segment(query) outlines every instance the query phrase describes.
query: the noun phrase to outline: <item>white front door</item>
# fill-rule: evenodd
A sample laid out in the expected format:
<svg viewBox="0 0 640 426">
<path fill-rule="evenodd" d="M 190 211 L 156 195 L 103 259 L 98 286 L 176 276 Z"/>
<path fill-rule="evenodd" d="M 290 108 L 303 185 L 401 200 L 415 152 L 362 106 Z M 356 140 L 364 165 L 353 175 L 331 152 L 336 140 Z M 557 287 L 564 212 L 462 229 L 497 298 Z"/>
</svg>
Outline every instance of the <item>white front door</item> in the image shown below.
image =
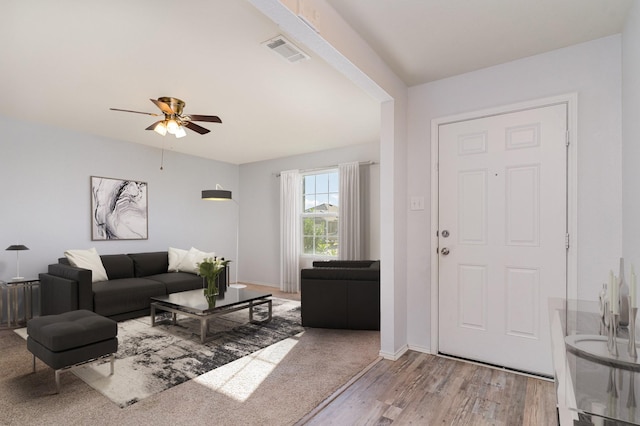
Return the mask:
<svg viewBox="0 0 640 426">
<path fill-rule="evenodd" d="M 446 354 L 539 374 L 552 376 L 552 366 L 547 307 L 549 297 L 566 297 L 567 179 L 567 104 L 553 105 L 440 125 L 438 130 L 439 150 L 439 254 L 439 352 Z"/>
</svg>

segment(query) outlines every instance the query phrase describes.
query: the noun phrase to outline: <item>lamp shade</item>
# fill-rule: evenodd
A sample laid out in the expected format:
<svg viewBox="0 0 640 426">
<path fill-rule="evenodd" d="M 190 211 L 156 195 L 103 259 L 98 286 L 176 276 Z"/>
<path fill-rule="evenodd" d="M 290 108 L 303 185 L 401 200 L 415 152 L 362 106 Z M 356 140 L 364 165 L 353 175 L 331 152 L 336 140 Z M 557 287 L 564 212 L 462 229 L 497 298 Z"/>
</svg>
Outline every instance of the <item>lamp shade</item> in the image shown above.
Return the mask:
<svg viewBox="0 0 640 426">
<path fill-rule="evenodd" d="M 8 251 L 18 251 L 29 250 L 29 248 L 24 245 L 11 245 L 7 248 L 5 249 Z"/>
<path fill-rule="evenodd" d="M 232 192 L 227 190 L 221 189 L 217 189 L 213 190 L 202 190 L 202 200 L 232 200 Z"/>
<path fill-rule="evenodd" d="M 176 130 L 174 134 L 176 138 L 181 138 L 185 136 L 186 136 L 186 132 L 183 126 L 179 126 L 177 130 Z"/>
<path fill-rule="evenodd" d="M 19 244 L 15 245 L 11 245 L 5 250 L 10 251 L 16 251 L 16 269 L 17 273 L 15 277 L 13 277 L 13 280 L 23 279 L 24 277 L 20 276 L 19 267 L 19 251 L 29 250 L 29 248 L 24 245 Z"/>
</svg>

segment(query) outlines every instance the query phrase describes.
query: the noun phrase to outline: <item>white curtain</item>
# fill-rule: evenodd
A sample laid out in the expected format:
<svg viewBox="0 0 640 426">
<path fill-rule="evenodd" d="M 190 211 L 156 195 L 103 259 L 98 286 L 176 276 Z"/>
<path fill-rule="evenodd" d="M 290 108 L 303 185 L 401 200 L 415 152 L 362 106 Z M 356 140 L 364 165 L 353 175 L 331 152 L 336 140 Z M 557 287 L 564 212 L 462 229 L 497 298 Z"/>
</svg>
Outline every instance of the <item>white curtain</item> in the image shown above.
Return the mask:
<svg viewBox="0 0 640 426">
<path fill-rule="evenodd" d="M 339 258 L 343 260 L 360 260 L 361 253 L 360 222 L 360 193 L 359 162 L 339 164 L 339 228 L 338 232 L 339 242 Z"/>
<path fill-rule="evenodd" d="M 285 292 L 299 292 L 300 270 L 299 266 L 301 201 L 302 197 L 301 190 L 301 182 L 298 170 L 281 171 L 280 180 L 280 216 L 281 238 L 281 278 L 280 289 Z"/>
</svg>

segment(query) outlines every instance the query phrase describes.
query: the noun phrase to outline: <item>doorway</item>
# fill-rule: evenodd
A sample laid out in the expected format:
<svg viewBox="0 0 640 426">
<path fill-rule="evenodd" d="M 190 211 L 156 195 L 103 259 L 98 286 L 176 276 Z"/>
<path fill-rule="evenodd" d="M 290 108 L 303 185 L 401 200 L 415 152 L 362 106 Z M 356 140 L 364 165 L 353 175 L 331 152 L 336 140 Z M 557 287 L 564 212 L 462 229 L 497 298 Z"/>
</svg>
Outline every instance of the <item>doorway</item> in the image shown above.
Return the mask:
<svg viewBox="0 0 640 426">
<path fill-rule="evenodd" d="M 508 107 L 492 113 L 482 112 L 433 123 L 437 155 L 435 215 L 436 229 L 435 280 L 437 337 L 436 346 L 439 353 L 542 375 L 552 375 L 547 305 L 550 297 L 567 298 L 567 262 L 570 244 L 568 158 L 569 102 L 554 101 Z"/>
</svg>

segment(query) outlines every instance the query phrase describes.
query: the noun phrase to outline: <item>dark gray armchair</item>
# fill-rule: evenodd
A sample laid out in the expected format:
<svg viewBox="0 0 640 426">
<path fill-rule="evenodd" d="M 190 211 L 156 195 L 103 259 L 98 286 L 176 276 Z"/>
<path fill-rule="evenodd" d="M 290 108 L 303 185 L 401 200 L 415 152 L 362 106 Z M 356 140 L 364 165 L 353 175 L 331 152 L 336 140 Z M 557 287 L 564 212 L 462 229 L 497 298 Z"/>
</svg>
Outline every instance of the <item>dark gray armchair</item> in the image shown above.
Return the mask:
<svg viewBox="0 0 640 426">
<path fill-rule="evenodd" d="M 380 330 L 380 261 L 341 261 L 313 261 L 313 268 L 301 269 L 301 304 L 302 326 L 309 327 L 343 329 L 357 329 Z"/>
</svg>

